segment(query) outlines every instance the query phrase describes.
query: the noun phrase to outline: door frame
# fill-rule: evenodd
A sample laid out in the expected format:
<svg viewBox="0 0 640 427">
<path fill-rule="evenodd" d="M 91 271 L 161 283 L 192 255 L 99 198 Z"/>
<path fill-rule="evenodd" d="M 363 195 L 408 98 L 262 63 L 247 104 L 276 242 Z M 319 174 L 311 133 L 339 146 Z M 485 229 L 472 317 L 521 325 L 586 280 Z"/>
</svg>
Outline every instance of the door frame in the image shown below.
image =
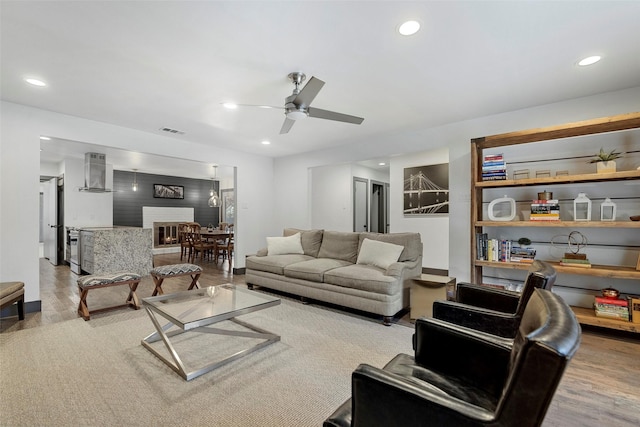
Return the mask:
<svg viewBox="0 0 640 427">
<path fill-rule="evenodd" d="M 365 215 L 365 226 L 364 224 L 365 231 L 369 231 L 369 190 L 368 192 L 369 184 L 369 180 L 364 178 L 354 176 L 353 179 L 353 229 L 354 232 L 359 231 L 356 225 L 358 220 L 357 216 L 358 212 L 358 208 L 357 187 L 358 183 L 364 183 L 365 187 L 365 199 L 364 203 Z"/>
</svg>

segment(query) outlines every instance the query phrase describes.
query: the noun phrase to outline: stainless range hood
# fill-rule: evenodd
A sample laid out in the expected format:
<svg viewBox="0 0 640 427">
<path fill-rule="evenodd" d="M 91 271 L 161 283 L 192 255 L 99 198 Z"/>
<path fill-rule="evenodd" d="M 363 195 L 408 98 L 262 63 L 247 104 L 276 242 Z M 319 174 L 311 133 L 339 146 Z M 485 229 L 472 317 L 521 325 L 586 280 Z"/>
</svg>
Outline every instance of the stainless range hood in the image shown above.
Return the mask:
<svg viewBox="0 0 640 427">
<path fill-rule="evenodd" d="M 84 191 L 98 193 L 112 192 L 112 190 L 106 188 L 106 155 L 101 153 L 85 153 L 85 180 L 84 187 L 80 188 L 80 191 Z"/>
</svg>

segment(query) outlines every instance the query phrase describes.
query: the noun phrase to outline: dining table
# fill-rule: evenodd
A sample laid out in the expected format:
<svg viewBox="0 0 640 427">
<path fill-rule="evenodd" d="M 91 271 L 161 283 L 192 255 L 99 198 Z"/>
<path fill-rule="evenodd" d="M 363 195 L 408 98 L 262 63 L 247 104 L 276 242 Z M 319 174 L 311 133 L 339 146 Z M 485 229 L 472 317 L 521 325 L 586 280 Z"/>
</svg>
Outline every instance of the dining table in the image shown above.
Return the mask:
<svg viewBox="0 0 640 427">
<path fill-rule="evenodd" d="M 226 230 L 215 229 L 201 228 L 200 233 L 201 238 L 209 240 L 216 240 L 216 241 L 220 240 L 233 239 L 234 234 L 233 230 Z M 229 250 L 227 255 L 229 260 L 229 272 L 232 268 L 232 252 L 234 251 Z"/>
</svg>

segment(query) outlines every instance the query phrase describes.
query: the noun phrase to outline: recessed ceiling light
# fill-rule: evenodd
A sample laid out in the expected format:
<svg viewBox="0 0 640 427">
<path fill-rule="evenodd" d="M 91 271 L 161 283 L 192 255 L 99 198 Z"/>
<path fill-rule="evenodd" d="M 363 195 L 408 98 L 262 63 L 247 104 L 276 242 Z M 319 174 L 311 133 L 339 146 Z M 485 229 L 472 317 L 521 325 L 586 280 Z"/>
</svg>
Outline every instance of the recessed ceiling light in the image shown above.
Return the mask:
<svg viewBox="0 0 640 427">
<path fill-rule="evenodd" d="M 399 29 L 398 27 L 398 32 L 402 35 L 403 35 L 407 36 L 412 35 L 418 32 L 420 28 L 420 26 L 419 22 L 415 21 L 411 20 L 413 21 L 407 21 L 400 25 Z"/>
<path fill-rule="evenodd" d="M 223 103 L 223 106 L 228 109 L 237 109 L 238 105 L 234 103 Z"/>
<path fill-rule="evenodd" d="M 32 85 L 41 87 L 46 86 L 46 83 L 38 79 L 32 78 L 25 78 L 25 81 Z"/>
<path fill-rule="evenodd" d="M 264 140 L 260 142 L 264 145 L 269 145 L 271 144 L 270 141 L 266 140 Z"/>
<path fill-rule="evenodd" d="M 578 62 L 578 65 L 582 66 L 586 66 L 591 65 L 601 60 L 601 56 L 599 56 L 595 55 L 597 56 L 592 56 L 585 58 Z"/>
<path fill-rule="evenodd" d="M 45 136 L 40 136 L 40 139 L 43 140 L 48 140 L 46 141 L 50 140 L 50 138 Z"/>
<path fill-rule="evenodd" d="M 384 166 L 387 164 L 384 162 L 379 162 L 378 165 L 380 166 Z"/>
</svg>

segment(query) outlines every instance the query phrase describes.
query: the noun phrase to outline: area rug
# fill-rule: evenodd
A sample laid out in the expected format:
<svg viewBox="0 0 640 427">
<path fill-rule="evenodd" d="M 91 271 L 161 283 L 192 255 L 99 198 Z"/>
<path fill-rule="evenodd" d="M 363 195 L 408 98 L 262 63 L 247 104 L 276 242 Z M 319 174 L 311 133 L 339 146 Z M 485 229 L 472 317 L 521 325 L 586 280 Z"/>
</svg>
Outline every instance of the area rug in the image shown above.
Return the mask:
<svg viewBox="0 0 640 427">
<path fill-rule="evenodd" d="M 411 341 L 412 329 L 398 324 L 387 327 L 373 320 L 284 299 L 279 306 L 242 316 L 241 319 L 282 336 L 280 341 L 188 382 L 184 380 L 140 344 L 141 339 L 154 331 L 151 322 L 144 311 L 125 310 L 97 315 L 87 322 L 80 319 L 14 332 L 0 334 L 0 424 L 8 426 L 160 426 L 320 426 L 325 418 L 350 395 L 350 375 L 359 363 L 366 363 L 381 367 L 399 352 L 412 354 Z M 221 350 L 218 344 L 191 339 L 185 355 L 199 357 Z"/>
</svg>

